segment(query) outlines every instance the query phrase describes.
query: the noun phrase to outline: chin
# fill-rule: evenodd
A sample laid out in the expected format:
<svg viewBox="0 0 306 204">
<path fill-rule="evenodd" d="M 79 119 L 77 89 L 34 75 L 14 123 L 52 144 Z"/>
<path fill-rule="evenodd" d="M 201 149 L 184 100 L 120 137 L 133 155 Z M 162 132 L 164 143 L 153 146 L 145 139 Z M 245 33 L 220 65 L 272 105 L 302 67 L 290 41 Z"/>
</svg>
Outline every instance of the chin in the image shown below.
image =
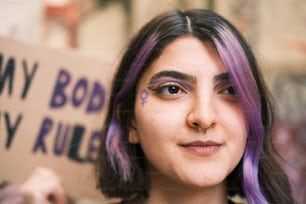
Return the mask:
<svg viewBox="0 0 306 204">
<path fill-rule="evenodd" d="M 211 187 L 219 185 L 224 183 L 226 176 L 222 175 L 217 176 L 219 175 L 213 174 L 215 175 L 203 175 L 193 176 L 193 178 L 187 179 L 184 183 L 191 187 L 197 187 L 201 188 L 206 187 Z"/>
</svg>

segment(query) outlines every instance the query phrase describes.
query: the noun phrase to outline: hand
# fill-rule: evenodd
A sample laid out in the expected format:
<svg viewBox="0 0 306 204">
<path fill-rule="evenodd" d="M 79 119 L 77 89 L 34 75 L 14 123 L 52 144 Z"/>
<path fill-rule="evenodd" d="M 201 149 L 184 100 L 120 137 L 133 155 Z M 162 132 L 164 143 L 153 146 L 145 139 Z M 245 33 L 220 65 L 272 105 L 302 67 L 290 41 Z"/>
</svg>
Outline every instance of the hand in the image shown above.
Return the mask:
<svg viewBox="0 0 306 204">
<path fill-rule="evenodd" d="M 49 169 L 40 167 L 35 169 L 30 177 L 27 181 L 22 184 L 20 189 L 23 195 L 27 198 L 31 197 L 31 203 L 36 204 L 67 204 L 67 201 L 64 190 L 61 184 L 60 178 L 52 171 Z"/>
</svg>

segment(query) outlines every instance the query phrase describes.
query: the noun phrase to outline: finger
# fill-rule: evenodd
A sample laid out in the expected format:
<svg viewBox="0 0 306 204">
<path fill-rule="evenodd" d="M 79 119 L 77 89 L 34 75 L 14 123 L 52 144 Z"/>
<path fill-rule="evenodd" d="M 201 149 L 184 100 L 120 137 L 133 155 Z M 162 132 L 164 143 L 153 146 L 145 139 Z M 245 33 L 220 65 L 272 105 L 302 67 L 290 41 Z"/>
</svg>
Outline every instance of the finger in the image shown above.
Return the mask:
<svg viewBox="0 0 306 204">
<path fill-rule="evenodd" d="M 59 190 L 55 192 L 48 195 L 48 199 L 50 203 L 55 204 L 67 204 L 67 199 L 65 194 L 64 191 Z"/>
</svg>

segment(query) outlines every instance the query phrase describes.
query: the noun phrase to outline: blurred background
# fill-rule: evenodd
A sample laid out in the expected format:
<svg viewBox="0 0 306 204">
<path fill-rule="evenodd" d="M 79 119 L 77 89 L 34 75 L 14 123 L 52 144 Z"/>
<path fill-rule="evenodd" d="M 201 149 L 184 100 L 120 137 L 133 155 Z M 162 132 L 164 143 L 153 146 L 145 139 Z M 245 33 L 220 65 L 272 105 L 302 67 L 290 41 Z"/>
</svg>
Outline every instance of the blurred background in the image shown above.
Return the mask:
<svg viewBox="0 0 306 204">
<path fill-rule="evenodd" d="M 275 145 L 284 159 L 279 161 L 288 173 L 293 187 L 295 197 L 302 203 L 306 203 L 306 71 L 306 0 L 170 0 L 34 0 L 0 0 L 0 36 L 5 37 L 34 45 L 39 45 L 51 50 L 67 50 L 77 53 L 81 56 L 102 60 L 108 64 L 110 69 L 114 70 L 122 52 L 133 35 L 141 26 L 157 14 L 165 10 L 174 9 L 207 8 L 222 15 L 233 23 L 243 34 L 251 45 L 277 104 L 277 114 L 275 126 L 273 130 L 273 137 Z"/>
</svg>

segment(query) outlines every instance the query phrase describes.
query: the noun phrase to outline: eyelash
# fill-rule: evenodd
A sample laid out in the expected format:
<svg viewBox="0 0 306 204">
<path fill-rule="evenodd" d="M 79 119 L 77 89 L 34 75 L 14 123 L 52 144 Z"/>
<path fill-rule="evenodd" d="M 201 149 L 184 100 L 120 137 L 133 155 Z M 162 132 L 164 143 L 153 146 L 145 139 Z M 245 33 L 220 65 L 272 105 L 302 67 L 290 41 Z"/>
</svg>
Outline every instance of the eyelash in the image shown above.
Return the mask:
<svg viewBox="0 0 306 204">
<path fill-rule="evenodd" d="M 150 86 L 147 88 L 155 92 L 159 95 L 167 97 L 167 96 L 169 97 L 174 96 L 178 96 L 182 94 L 186 94 L 188 90 L 181 85 L 174 83 L 165 83 L 163 84 Z M 175 93 L 170 93 L 172 92 L 168 89 L 171 88 L 176 88 L 175 92 L 176 90 L 177 92 Z M 167 93 L 164 92 L 167 91 Z"/>
<path fill-rule="evenodd" d="M 232 96 L 235 96 L 236 94 L 234 87 L 231 85 L 226 85 L 228 86 L 223 86 L 219 92 L 219 93 Z"/>
<path fill-rule="evenodd" d="M 166 97 L 171 97 L 178 96 L 182 94 L 186 94 L 187 93 L 189 89 L 185 88 L 184 86 L 177 83 L 171 82 L 165 82 L 165 83 L 154 85 L 150 85 L 148 88 L 148 89 L 157 93 L 158 95 Z M 215 90 L 219 90 L 218 93 L 234 97 L 236 96 L 236 93 L 234 87 L 229 83 L 223 83 L 225 84 L 220 84 L 216 86 Z M 168 89 L 172 87 L 172 88 L 174 87 L 179 92 L 175 93 L 171 93 Z M 166 91 L 167 93 L 164 92 Z"/>
</svg>

